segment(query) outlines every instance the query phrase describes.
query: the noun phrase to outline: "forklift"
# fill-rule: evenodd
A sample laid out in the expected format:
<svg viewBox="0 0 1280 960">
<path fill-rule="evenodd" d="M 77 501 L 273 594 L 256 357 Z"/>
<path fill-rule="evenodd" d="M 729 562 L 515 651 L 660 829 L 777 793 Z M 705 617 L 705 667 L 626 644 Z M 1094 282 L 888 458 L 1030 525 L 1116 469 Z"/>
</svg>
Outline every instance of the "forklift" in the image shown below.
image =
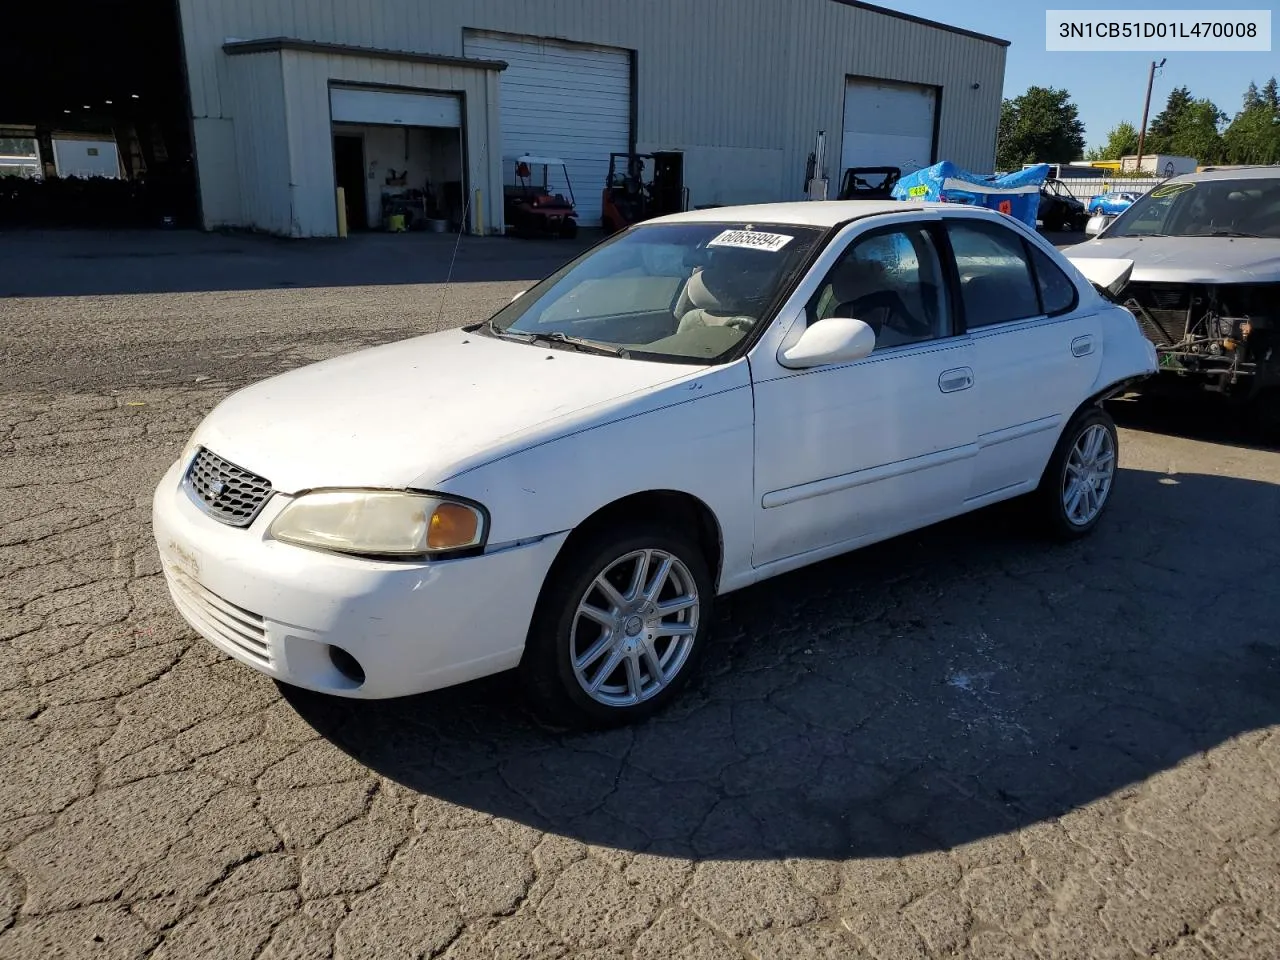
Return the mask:
<svg viewBox="0 0 1280 960">
<path fill-rule="evenodd" d="M 683 185 L 683 155 L 677 151 L 651 154 L 625 153 L 611 153 L 606 182 L 602 195 L 601 225 L 607 235 L 647 219 L 686 210 L 688 205 L 688 191 Z"/>
</svg>

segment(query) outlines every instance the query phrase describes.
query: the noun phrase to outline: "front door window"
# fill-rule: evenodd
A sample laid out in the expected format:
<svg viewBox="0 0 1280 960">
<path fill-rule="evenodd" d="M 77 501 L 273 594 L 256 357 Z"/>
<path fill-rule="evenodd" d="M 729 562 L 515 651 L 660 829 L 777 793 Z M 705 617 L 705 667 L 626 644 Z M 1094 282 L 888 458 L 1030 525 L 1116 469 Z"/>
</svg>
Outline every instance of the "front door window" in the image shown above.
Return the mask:
<svg viewBox="0 0 1280 960">
<path fill-rule="evenodd" d="M 952 328 L 946 302 L 946 287 L 933 235 L 927 223 L 876 231 L 856 240 L 834 265 L 806 308 L 809 324 L 830 316 L 854 317 L 868 323 L 876 333 L 876 350 L 937 339 L 951 335 Z"/>
</svg>

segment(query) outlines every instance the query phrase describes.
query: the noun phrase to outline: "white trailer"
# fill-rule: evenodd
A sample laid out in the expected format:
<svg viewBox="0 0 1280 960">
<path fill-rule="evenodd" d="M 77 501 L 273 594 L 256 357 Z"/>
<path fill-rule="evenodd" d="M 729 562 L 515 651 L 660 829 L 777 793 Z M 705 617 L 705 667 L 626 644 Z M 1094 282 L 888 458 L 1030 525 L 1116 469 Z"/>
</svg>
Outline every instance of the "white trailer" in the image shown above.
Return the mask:
<svg viewBox="0 0 1280 960">
<path fill-rule="evenodd" d="M 1195 157 L 1159 154 L 1143 154 L 1140 167 L 1136 155 L 1121 157 L 1121 172 L 1133 172 L 1140 171 L 1161 177 L 1167 177 L 1196 172 L 1198 163 Z"/>
</svg>

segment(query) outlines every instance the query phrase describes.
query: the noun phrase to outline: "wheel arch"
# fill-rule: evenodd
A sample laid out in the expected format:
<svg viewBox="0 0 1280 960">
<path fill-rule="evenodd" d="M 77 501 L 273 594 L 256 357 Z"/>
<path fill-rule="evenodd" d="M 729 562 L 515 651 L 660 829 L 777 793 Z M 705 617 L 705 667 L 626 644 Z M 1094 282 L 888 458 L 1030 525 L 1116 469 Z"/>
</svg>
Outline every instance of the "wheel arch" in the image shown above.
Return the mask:
<svg viewBox="0 0 1280 960">
<path fill-rule="evenodd" d="M 575 526 L 561 547 L 547 575 L 547 579 L 554 575 L 561 564 L 583 540 L 610 526 L 658 517 L 674 519 L 681 528 L 693 531 L 712 575 L 712 582 L 718 590 L 721 577 L 724 551 L 723 531 L 717 515 L 702 499 L 687 492 L 671 489 L 657 489 L 629 494 L 600 507 Z"/>
<path fill-rule="evenodd" d="M 1115 396 L 1130 387 L 1147 379 L 1146 375 L 1141 375 L 1121 378 L 1101 389 L 1096 390 L 1084 400 L 1063 419 L 1057 433 L 1055 441 L 1055 450 L 1070 426 L 1082 413 L 1091 408 L 1097 408 L 1105 411 L 1105 401 Z M 1045 464 L 1046 470 L 1052 459 L 1053 453 Z M 1043 475 L 1040 482 L 1043 483 Z"/>
<path fill-rule="evenodd" d="M 1100 406 L 1108 400 L 1116 396 L 1130 388 L 1148 379 L 1147 375 L 1140 375 L 1136 376 L 1123 377 L 1092 393 L 1072 414 L 1072 418 L 1088 406 Z"/>
<path fill-rule="evenodd" d="M 1057 438 L 1061 440 L 1067 429 L 1078 416 L 1090 407 L 1100 407 L 1117 394 L 1122 393 L 1127 389 L 1146 380 L 1146 376 L 1125 376 L 1100 390 L 1096 390 L 1083 399 L 1079 406 L 1062 419 L 1062 424 L 1057 432 Z"/>
</svg>

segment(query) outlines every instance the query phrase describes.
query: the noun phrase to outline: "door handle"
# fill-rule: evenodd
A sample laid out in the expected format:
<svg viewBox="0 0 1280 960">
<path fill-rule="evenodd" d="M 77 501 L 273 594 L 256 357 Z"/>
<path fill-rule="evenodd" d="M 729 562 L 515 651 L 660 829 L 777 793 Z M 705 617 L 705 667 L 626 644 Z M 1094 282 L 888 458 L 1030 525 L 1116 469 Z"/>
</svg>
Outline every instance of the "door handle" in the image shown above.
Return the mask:
<svg viewBox="0 0 1280 960">
<path fill-rule="evenodd" d="M 1071 343 L 1071 351 L 1074 357 L 1078 358 L 1086 356 L 1092 353 L 1094 348 L 1093 338 L 1090 334 L 1073 339 Z"/>
<path fill-rule="evenodd" d="M 948 369 L 940 375 L 938 383 L 939 389 L 944 393 L 958 392 L 970 388 L 973 383 L 973 376 L 971 368 L 965 367 Z"/>
</svg>

